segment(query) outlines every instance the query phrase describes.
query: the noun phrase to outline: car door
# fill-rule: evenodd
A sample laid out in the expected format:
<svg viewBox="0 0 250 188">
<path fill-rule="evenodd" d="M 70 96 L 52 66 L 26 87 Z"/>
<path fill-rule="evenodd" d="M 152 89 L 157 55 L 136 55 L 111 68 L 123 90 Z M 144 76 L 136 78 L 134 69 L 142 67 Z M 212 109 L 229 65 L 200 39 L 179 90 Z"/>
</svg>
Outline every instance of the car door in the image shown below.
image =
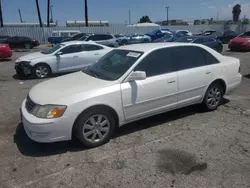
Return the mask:
<svg viewBox="0 0 250 188">
<path fill-rule="evenodd" d="M 152 52 L 148 55 L 135 67 L 134 71 L 145 71 L 147 76 L 145 80 L 139 80 L 130 82 L 126 82 L 121 84 L 122 97 L 124 112 L 126 120 L 131 120 L 158 113 L 162 111 L 174 109 L 177 104 L 177 73 L 173 71 L 172 61 L 171 61 L 169 52 L 168 52 L 167 48 L 158 50 Z"/>
<path fill-rule="evenodd" d="M 91 44 L 82 44 L 81 47 L 82 50 L 81 51 L 79 54 L 79 58 L 80 62 L 78 68 L 80 69 L 93 64 L 97 61 L 104 55 L 109 51 L 109 50 L 99 45 Z"/>
<path fill-rule="evenodd" d="M 207 37 L 203 37 L 205 38 L 202 38 L 202 44 L 207 46 L 211 48 L 216 50 L 216 44 L 215 39 Z"/>
<path fill-rule="evenodd" d="M 212 82 L 213 77 L 213 73 L 211 65 L 206 65 L 205 57 L 200 47 L 192 46 L 180 46 L 171 48 L 171 57 L 174 63 L 178 78 L 178 93 L 177 97 L 178 103 L 178 107 L 181 107 L 197 103 L 201 101 L 209 84 Z"/>
<path fill-rule="evenodd" d="M 73 71 L 77 70 L 79 66 L 82 62 L 81 58 L 79 57 L 79 53 L 81 50 L 81 46 L 79 45 L 69 45 L 60 50 L 60 54 L 61 53 L 63 54 L 57 55 L 58 72 L 62 72 Z"/>
<path fill-rule="evenodd" d="M 8 43 L 11 48 L 16 48 L 20 47 L 19 42 L 19 37 L 15 36 L 14 37 L 10 37 L 8 40 Z"/>
</svg>

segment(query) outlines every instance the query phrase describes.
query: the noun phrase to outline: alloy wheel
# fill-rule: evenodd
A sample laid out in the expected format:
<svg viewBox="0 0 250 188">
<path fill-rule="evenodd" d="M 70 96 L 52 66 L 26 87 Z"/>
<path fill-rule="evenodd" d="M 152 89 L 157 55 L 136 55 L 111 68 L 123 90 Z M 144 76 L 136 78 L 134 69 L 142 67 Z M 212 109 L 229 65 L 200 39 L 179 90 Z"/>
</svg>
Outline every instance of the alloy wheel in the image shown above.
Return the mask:
<svg viewBox="0 0 250 188">
<path fill-rule="evenodd" d="M 49 71 L 47 67 L 42 65 L 39 65 L 36 69 L 36 73 L 37 77 L 42 78 L 44 78 L 48 75 Z"/>
<path fill-rule="evenodd" d="M 221 98 L 222 94 L 221 96 L 221 92 L 219 88 L 212 87 L 209 91 L 207 97 L 207 105 L 211 108 L 213 108 L 219 105 Z"/>
<path fill-rule="evenodd" d="M 95 143 L 100 142 L 105 139 L 108 134 L 110 130 L 110 122 L 108 118 L 104 115 L 100 114 L 98 114 L 90 117 L 84 124 L 82 129 L 83 135 L 83 136 L 87 141 L 91 143 Z"/>
</svg>

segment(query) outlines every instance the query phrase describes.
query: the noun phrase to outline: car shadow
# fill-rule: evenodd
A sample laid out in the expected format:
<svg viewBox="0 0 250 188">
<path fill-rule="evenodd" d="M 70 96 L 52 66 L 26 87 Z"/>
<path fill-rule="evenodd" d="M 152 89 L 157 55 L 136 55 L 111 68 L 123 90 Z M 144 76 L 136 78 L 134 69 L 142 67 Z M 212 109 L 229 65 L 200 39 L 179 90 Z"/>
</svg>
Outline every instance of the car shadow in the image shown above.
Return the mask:
<svg viewBox="0 0 250 188">
<path fill-rule="evenodd" d="M 67 141 L 52 143 L 38 143 L 33 141 L 27 136 L 23 127 L 22 123 L 20 123 L 17 128 L 14 137 L 14 142 L 17 146 L 18 150 L 24 155 L 26 156 L 39 157 L 55 155 L 64 153 L 69 152 L 76 152 L 86 150 L 88 148 L 84 148 L 78 140 L 74 139 L 71 141 Z M 205 112 L 197 105 L 191 106 L 176 110 L 170 112 L 164 113 L 140 120 L 126 125 L 116 130 L 116 131 L 112 139 L 123 136 L 128 134 L 146 129 L 153 127 L 179 119 L 199 113 Z M 230 101 L 226 99 L 223 99 L 221 106 L 229 102 Z"/>
<path fill-rule="evenodd" d="M 7 62 L 11 61 L 11 58 L 6 58 L 4 59 L 0 59 L 0 63 L 3 62 Z"/>
<path fill-rule="evenodd" d="M 15 74 L 12 76 L 13 79 L 18 80 L 44 80 L 53 78 L 65 75 L 72 73 L 71 71 L 70 73 L 66 73 L 54 74 L 46 78 L 39 79 L 32 76 L 19 75 Z"/>
<path fill-rule="evenodd" d="M 233 53 L 231 52 L 236 53 L 246 53 L 250 51 L 246 50 L 242 50 L 238 49 L 240 50 L 226 50 L 223 52 L 228 52 L 231 53 L 229 52 Z"/>
<path fill-rule="evenodd" d="M 250 74 L 246 74 L 248 75 L 243 75 L 244 78 L 246 78 L 250 79 Z"/>
</svg>

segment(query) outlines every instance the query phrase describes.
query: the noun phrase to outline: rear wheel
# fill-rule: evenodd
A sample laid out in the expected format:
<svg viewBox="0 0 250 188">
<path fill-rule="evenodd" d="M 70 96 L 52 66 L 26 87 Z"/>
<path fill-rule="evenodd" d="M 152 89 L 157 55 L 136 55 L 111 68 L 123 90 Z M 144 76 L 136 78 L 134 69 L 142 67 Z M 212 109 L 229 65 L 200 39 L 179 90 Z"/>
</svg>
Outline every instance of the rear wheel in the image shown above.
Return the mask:
<svg viewBox="0 0 250 188">
<path fill-rule="evenodd" d="M 77 137 L 82 143 L 85 146 L 89 148 L 96 147 L 104 144 L 109 141 L 110 138 L 114 131 L 115 127 L 115 120 L 111 113 L 107 110 L 100 108 L 101 109 L 94 108 L 87 111 L 83 114 L 82 115 L 76 123 L 76 128 L 74 133 Z"/>
<path fill-rule="evenodd" d="M 51 75 L 51 71 L 50 67 L 46 64 L 42 63 L 40 63 L 36 65 L 35 66 L 33 69 L 33 76 L 35 76 L 37 78 L 45 78 L 50 76 Z"/>
<path fill-rule="evenodd" d="M 212 83 L 214 84 L 210 85 L 206 92 L 203 102 L 204 103 L 202 103 L 205 110 L 210 111 L 216 110 L 218 106 L 219 106 L 223 96 L 223 87 L 218 83 Z"/>
<path fill-rule="evenodd" d="M 31 44 L 27 43 L 25 45 L 24 43 L 24 48 L 27 49 L 31 49 L 32 48 Z"/>
</svg>

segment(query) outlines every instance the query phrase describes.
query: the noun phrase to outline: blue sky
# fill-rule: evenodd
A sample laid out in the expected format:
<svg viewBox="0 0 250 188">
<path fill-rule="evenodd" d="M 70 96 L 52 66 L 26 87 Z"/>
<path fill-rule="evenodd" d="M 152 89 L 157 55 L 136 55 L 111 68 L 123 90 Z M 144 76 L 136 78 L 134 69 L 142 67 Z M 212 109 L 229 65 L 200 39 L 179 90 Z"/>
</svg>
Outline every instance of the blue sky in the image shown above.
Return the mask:
<svg viewBox="0 0 250 188">
<path fill-rule="evenodd" d="M 166 5 L 170 7 L 169 12 L 169 19 L 189 19 L 216 18 L 218 11 L 219 13 L 219 19 L 231 19 L 232 15 L 231 11 L 234 4 L 239 3 L 242 5 L 242 12 L 241 16 L 245 15 L 250 18 L 250 0 L 235 1 L 231 0 L 124 0 L 88 0 L 89 10 L 89 20 L 107 20 L 113 23 L 125 23 L 128 19 L 128 10 L 131 10 L 131 19 L 132 23 L 137 22 L 142 15 L 148 15 L 152 21 L 156 21 L 166 19 L 166 11 L 165 7 Z M 35 0 L 2 0 L 3 16 L 5 22 L 19 22 L 18 8 L 21 9 L 23 19 L 27 22 L 38 22 L 36 10 Z M 51 5 L 53 5 L 53 14 L 54 20 L 58 20 L 60 24 L 64 24 L 66 20 L 84 20 L 84 0 L 51 0 Z M 41 14 L 44 22 L 46 21 L 46 6 L 47 0 L 39 0 Z"/>
</svg>

